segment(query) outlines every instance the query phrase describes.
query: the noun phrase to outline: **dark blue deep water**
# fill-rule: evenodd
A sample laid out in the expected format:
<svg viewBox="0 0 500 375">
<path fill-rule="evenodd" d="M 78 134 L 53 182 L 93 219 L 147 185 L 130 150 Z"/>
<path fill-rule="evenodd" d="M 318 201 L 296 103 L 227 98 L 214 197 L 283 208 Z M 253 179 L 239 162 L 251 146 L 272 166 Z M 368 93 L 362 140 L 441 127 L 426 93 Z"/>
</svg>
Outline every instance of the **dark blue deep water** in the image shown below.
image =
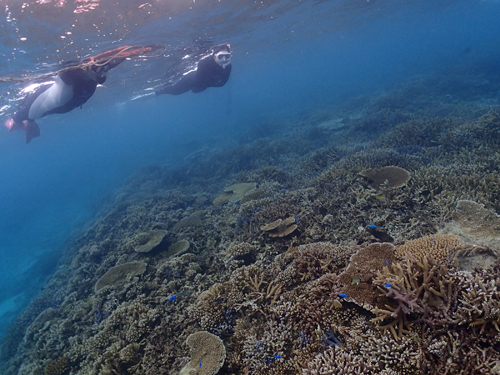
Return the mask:
<svg viewBox="0 0 500 375">
<path fill-rule="evenodd" d="M 113 202 L 112 198 L 129 177 L 146 165 L 158 165 L 174 169 L 182 167 L 186 156 L 197 150 L 214 153 L 262 136 L 278 138 L 289 131 L 278 119 L 315 111 L 351 99 L 383 92 L 419 76 L 437 74 L 456 75 L 459 81 L 461 72 L 478 70 L 484 76 L 498 79 L 500 66 L 500 2 L 472 0 L 393 1 L 371 0 L 299 1 L 295 0 L 259 1 L 162 1 L 142 4 L 118 0 L 112 7 L 108 2 L 28 1 L 24 4 L 12 1 L 3 2 L 0 38 L 0 113 L 2 122 L 8 118 L 20 103 L 19 91 L 30 82 L 7 82 L 9 77 L 17 78 L 55 71 L 59 62 L 92 55 L 125 44 L 166 44 L 166 52 L 158 57 L 127 61 L 109 73 L 108 80 L 82 108 L 63 115 L 51 115 L 38 120 L 42 135 L 26 146 L 22 132 L 8 132 L 2 126 L 0 139 L 0 336 L 8 324 L 41 289 L 47 277 L 55 271 L 65 243 L 79 234 L 92 219 Z M 230 42 L 233 50 L 232 75 L 224 88 L 211 88 L 200 94 L 189 93 L 175 97 L 150 95 L 166 76 L 165 66 L 171 66 L 181 50 L 200 41 Z"/>
</svg>

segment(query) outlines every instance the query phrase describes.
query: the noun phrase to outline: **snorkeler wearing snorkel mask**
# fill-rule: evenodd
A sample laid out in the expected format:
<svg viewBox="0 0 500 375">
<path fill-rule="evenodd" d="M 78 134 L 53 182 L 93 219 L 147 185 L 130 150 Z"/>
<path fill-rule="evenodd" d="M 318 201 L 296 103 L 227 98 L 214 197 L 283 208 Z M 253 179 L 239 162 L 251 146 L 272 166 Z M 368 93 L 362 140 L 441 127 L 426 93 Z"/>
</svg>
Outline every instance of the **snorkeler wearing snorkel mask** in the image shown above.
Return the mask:
<svg viewBox="0 0 500 375">
<path fill-rule="evenodd" d="M 85 104 L 94 94 L 98 85 L 102 85 L 106 80 L 106 73 L 120 64 L 128 58 L 140 56 L 156 50 L 165 49 L 161 46 L 152 45 L 148 46 L 123 46 L 85 59 L 66 62 L 53 78 L 52 76 L 38 84 L 36 90 L 25 97 L 20 107 L 4 124 L 9 131 L 21 130 L 25 132 L 26 144 L 40 135 L 40 129 L 36 120 L 48 115 L 66 113 Z"/>
<path fill-rule="evenodd" d="M 205 90 L 209 87 L 223 87 L 227 82 L 231 72 L 231 49 L 229 44 L 223 44 L 212 47 L 211 53 L 201 59 L 197 64 L 196 68 L 183 75 L 181 79 L 173 85 L 166 86 L 160 90 L 156 91 L 156 95 L 166 94 L 179 95 L 187 92 L 191 90 L 194 93 L 199 93 Z"/>
</svg>

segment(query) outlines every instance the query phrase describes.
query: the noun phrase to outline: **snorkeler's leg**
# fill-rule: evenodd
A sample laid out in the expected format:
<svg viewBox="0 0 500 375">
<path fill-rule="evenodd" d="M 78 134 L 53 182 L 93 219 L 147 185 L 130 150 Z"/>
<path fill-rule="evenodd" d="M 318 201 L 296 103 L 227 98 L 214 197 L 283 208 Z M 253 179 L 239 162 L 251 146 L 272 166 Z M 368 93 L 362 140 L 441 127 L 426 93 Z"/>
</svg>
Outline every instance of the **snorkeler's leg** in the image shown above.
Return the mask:
<svg viewBox="0 0 500 375">
<path fill-rule="evenodd" d="M 26 130 L 26 121 L 33 121 L 29 119 L 29 112 L 33 104 L 38 97 L 44 92 L 49 89 L 53 85 L 42 85 L 33 93 L 27 96 L 17 111 L 13 114 L 12 118 L 8 119 L 4 124 L 9 131 L 9 132 L 17 130 Z"/>
<path fill-rule="evenodd" d="M 193 88 L 196 84 L 196 72 L 191 72 L 180 79 L 176 84 L 171 86 L 167 86 L 160 90 L 156 91 L 156 95 L 166 94 L 175 95 L 179 95 L 187 92 Z"/>
<path fill-rule="evenodd" d="M 34 138 L 40 136 L 40 129 L 36 121 L 32 120 L 26 120 L 24 123 L 25 127 L 24 128 L 26 134 L 25 135 L 26 142 L 27 144 Z"/>
<path fill-rule="evenodd" d="M 11 118 L 5 122 L 5 126 L 11 131 L 18 130 L 24 130 L 26 134 L 25 135 L 26 143 L 28 143 L 34 138 L 40 136 L 40 129 L 36 121 L 32 120 L 25 120 L 20 123 L 16 122 Z"/>
<path fill-rule="evenodd" d="M 7 120 L 4 124 L 9 131 L 10 132 L 17 130 L 24 130 L 25 128 L 24 121 L 28 119 L 28 115 L 29 109 L 35 98 L 29 97 L 24 100 L 24 101 L 19 110 L 15 112 L 11 118 Z"/>
</svg>

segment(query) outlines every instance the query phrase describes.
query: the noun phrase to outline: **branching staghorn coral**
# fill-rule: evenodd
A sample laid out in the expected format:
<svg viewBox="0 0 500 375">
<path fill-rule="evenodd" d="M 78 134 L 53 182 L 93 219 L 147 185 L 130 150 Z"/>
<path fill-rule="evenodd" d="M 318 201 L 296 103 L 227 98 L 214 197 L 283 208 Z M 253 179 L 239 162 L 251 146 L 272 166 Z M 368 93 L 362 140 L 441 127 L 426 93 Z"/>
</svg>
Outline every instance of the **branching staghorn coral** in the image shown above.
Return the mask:
<svg viewBox="0 0 500 375">
<path fill-rule="evenodd" d="M 264 275 L 261 273 L 259 278 L 256 273 L 254 276 L 249 278 L 249 281 L 246 282 L 246 286 L 252 291 L 248 296 L 255 302 L 270 300 L 272 304 L 276 302 L 280 295 L 282 289 L 281 285 L 273 280 L 269 282 L 264 281 Z M 265 284 L 267 284 L 267 289 L 265 285 Z"/>
<path fill-rule="evenodd" d="M 361 356 L 355 355 L 345 351 L 338 346 L 334 346 L 319 354 L 311 361 L 307 364 L 307 368 L 302 370 L 302 375 L 321 375 L 325 374 L 336 375 L 363 375 L 374 374 L 374 370 L 376 370 L 376 365 L 371 361 Z"/>
<path fill-rule="evenodd" d="M 392 264 L 390 270 L 387 266 L 383 268 L 382 272 L 378 272 L 377 277 L 373 282 L 391 303 L 382 308 L 377 307 L 371 311 L 378 316 L 371 320 L 376 323 L 392 319 L 388 324 L 377 327 L 382 330 L 390 330 L 395 339 L 401 338 L 403 334 L 408 333 L 408 318 L 413 321 L 422 321 L 431 325 L 450 321 L 449 313 L 452 296 L 454 278 L 448 274 L 448 267 L 442 263 L 437 263 L 429 256 L 424 256 L 421 262 L 408 257 L 405 262 Z"/>
<path fill-rule="evenodd" d="M 458 299 L 458 308 L 454 316 L 455 320 L 459 325 L 468 324 L 473 327 L 480 326 L 480 333 L 482 333 L 490 326 L 494 327 L 497 332 L 500 331 L 500 279 L 499 275 L 500 265 L 490 271 L 484 270 L 472 272 L 461 272 L 459 278 L 462 287 L 461 294 Z"/>
<path fill-rule="evenodd" d="M 449 330 L 438 332 L 437 336 L 424 343 L 422 352 L 426 355 L 421 363 L 421 373 L 427 373 L 450 375 L 471 375 L 498 374 L 500 370 L 500 354 L 498 349 L 500 334 L 489 338 L 477 331 L 467 329 Z"/>
</svg>

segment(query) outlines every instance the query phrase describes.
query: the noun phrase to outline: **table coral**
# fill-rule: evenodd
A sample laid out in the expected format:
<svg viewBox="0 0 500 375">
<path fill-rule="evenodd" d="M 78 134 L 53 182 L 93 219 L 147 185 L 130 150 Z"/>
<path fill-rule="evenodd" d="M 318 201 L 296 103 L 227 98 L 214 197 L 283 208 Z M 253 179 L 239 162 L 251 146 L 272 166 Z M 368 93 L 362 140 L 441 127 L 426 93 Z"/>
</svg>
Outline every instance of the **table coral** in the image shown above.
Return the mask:
<svg viewBox="0 0 500 375">
<path fill-rule="evenodd" d="M 187 252 L 190 246 L 190 245 L 189 241 L 185 240 L 181 240 L 177 242 L 169 246 L 169 247 L 166 254 L 168 256 L 178 256 L 182 255 Z"/>
<path fill-rule="evenodd" d="M 167 231 L 161 230 L 154 230 L 149 232 L 137 234 L 132 241 L 136 244 L 134 248 L 135 251 L 141 253 L 147 253 L 158 247 L 163 240 L 167 233 Z"/>
<path fill-rule="evenodd" d="M 374 189 L 378 190 L 386 186 L 391 189 L 398 188 L 404 186 L 409 180 L 411 176 L 409 172 L 403 168 L 395 166 L 389 166 L 378 169 L 363 170 L 359 174 L 367 179 L 367 184 Z"/>
<path fill-rule="evenodd" d="M 445 233 L 451 233 L 459 235 L 462 242 L 476 246 L 481 245 L 495 250 L 500 248 L 500 218 L 494 210 L 486 208 L 484 205 L 470 200 L 459 200 L 452 215 L 452 221 L 446 224 L 442 231 Z M 498 250 L 492 260 L 494 261 L 499 258 Z"/>
<path fill-rule="evenodd" d="M 223 343 L 220 338 L 205 331 L 200 331 L 190 335 L 186 340 L 186 344 L 190 347 L 190 361 L 183 367 L 179 373 L 179 375 L 189 375 L 193 374 L 202 375 L 213 375 L 217 373 L 224 363 L 226 356 L 226 351 Z"/>
<path fill-rule="evenodd" d="M 106 286 L 115 285 L 119 283 L 125 282 L 127 279 L 144 273 L 147 264 L 143 262 L 131 262 L 112 267 L 97 281 L 94 288 L 96 292 Z"/>
<path fill-rule="evenodd" d="M 253 183 L 239 183 L 226 187 L 221 195 L 214 199 L 213 204 L 216 205 L 222 205 L 229 202 L 235 202 L 243 200 L 246 194 L 252 189 L 256 188 L 257 184 L 252 182 Z"/>
<path fill-rule="evenodd" d="M 260 227 L 260 229 L 265 232 L 271 237 L 284 237 L 294 232 L 298 227 L 296 223 L 296 217 L 292 216 L 285 219 L 278 219 L 275 221 L 266 225 Z"/>
<path fill-rule="evenodd" d="M 339 275 L 339 282 L 342 286 L 342 292 L 348 295 L 349 299 L 362 306 L 369 309 L 373 308 L 380 294 L 375 285 L 372 285 L 372 281 L 381 270 L 388 264 L 393 264 L 395 260 L 394 247 L 391 243 L 386 243 L 380 244 L 376 243 L 365 247 L 361 247 L 356 253 L 351 256 L 349 266 Z M 355 278 L 359 279 L 359 282 L 352 282 Z"/>
</svg>

